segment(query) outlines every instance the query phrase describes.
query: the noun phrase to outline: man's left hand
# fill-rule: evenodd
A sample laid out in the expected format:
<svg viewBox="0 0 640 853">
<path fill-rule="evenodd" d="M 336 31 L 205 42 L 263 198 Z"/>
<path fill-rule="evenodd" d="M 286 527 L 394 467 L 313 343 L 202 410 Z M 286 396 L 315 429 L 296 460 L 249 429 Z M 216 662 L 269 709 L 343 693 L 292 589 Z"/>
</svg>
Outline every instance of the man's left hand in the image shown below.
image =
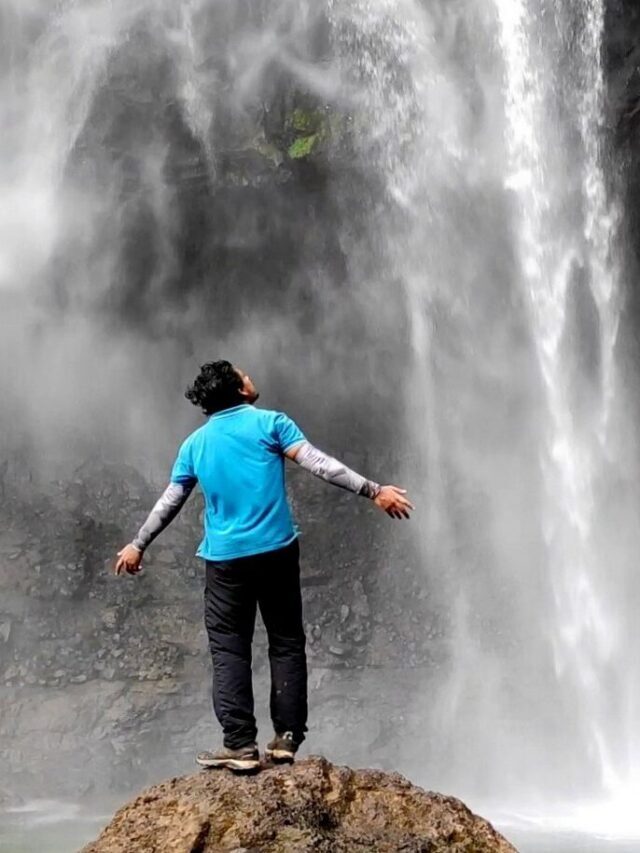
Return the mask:
<svg viewBox="0 0 640 853">
<path fill-rule="evenodd" d="M 410 519 L 410 512 L 414 510 L 414 506 L 406 496 L 407 492 L 406 490 L 394 485 L 386 485 L 381 487 L 379 493 L 374 499 L 374 503 L 391 517 L 399 519 Z"/>
</svg>

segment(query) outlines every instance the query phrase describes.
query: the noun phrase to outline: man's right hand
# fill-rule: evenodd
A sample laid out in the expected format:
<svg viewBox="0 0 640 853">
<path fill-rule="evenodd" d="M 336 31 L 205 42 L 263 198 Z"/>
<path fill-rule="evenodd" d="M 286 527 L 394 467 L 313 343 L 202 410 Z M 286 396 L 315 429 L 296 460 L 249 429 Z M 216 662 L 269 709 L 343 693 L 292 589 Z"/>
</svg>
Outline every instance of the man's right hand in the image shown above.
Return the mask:
<svg viewBox="0 0 640 853">
<path fill-rule="evenodd" d="M 118 552 L 118 559 L 115 566 L 114 571 L 116 575 L 120 575 L 125 572 L 129 574 L 134 575 L 140 572 L 142 567 L 141 565 L 143 556 L 143 552 L 139 550 L 132 544 L 128 544 L 122 550 Z"/>
<path fill-rule="evenodd" d="M 410 519 L 410 512 L 414 507 L 406 496 L 407 491 L 394 485 L 381 486 L 380 491 L 374 500 L 374 503 L 391 517 L 399 519 L 405 518 Z"/>
</svg>

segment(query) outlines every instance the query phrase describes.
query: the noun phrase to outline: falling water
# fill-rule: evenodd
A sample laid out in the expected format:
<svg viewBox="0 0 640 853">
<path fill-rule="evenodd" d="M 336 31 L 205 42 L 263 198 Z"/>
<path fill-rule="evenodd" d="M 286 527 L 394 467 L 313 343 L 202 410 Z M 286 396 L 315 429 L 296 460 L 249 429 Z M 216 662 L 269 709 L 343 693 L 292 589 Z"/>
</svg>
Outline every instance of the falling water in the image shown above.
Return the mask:
<svg viewBox="0 0 640 853">
<path fill-rule="evenodd" d="M 498 6 L 505 63 L 507 130 L 509 165 L 508 184 L 516 194 L 519 220 L 517 227 L 522 278 L 530 301 L 533 332 L 548 408 L 545 442 L 541 455 L 547 497 L 542 522 L 556 613 L 551 634 L 557 678 L 573 682 L 580 701 L 576 726 L 584 716 L 588 730 L 587 750 L 596 750 L 605 782 L 611 781 L 612 762 L 598 705 L 602 666 L 606 666 L 614 651 L 613 616 L 605 611 L 597 586 L 593 533 L 596 522 L 595 491 L 598 469 L 605 462 L 614 379 L 612 368 L 617 319 L 611 305 L 615 295 L 615 272 L 609 268 L 610 218 L 606 203 L 598 140 L 603 88 L 599 63 L 602 8 L 585 7 L 585 20 L 571 23 L 584 27 L 585 35 L 580 40 L 578 62 L 596 70 L 578 81 L 586 90 L 576 92 L 568 106 L 580 117 L 580 136 L 574 142 L 582 160 L 584 219 L 582 229 L 561 227 L 564 199 L 547 153 L 557 145 L 554 133 L 544 135 L 551 120 L 546 113 L 556 80 L 541 55 L 536 55 L 534 38 L 539 21 L 523 3 L 502 3 Z M 577 266 L 587 270 L 579 285 L 590 290 L 598 312 L 601 361 L 598 392 L 593 401 L 592 425 L 577 421 L 571 395 L 572 381 L 561 349 L 567 323 L 569 287 Z M 557 167 L 567 169 L 569 165 L 561 161 Z"/>
<path fill-rule="evenodd" d="M 606 93 L 603 68 L 604 4 L 593 0 L 579 4 L 496 0 L 482 4 L 332 3 L 344 63 L 372 118 L 361 156 L 384 174 L 388 202 L 372 226 L 384 233 L 387 274 L 406 301 L 413 353 L 407 400 L 412 476 L 419 472 L 426 524 L 418 531 L 429 584 L 449 612 L 450 663 L 421 696 L 423 714 L 430 720 L 425 755 L 416 760 L 416 774 L 427 759 L 429 780 L 451 788 L 534 802 L 552 794 L 567 802 L 590 796 L 605 802 L 619 795 L 623 811 L 634 788 L 636 667 L 628 664 L 636 635 L 626 617 L 625 595 L 635 598 L 632 562 L 637 540 L 632 507 L 637 505 L 630 426 L 632 404 L 616 363 L 623 293 L 617 229 L 620 213 L 607 188 L 613 181 L 604 123 Z"/>
<path fill-rule="evenodd" d="M 549 634 L 559 702 L 574 702 L 574 721 L 589 783 L 576 775 L 567 794 L 591 788 L 605 797 L 630 789 L 629 767 L 637 763 L 632 729 L 620 728 L 619 709 L 630 702 L 634 672 L 620 673 L 620 663 L 634 635 L 621 635 L 622 610 L 615 583 L 624 582 L 612 564 L 616 537 L 629 549 L 635 548 L 635 525 L 607 530 L 605 506 L 625 464 L 625 449 L 615 428 L 631 411 L 624 411 L 624 392 L 617 373 L 616 352 L 622 302 L 620 265 L 616 256 L 617 208 L 608 199 L 606 174 L 605 89 L 602 61 L 605 5 L 597 0 L 582 3 L 579 12 L 560 2 L 534 7 L 524 2 L 497 2 L 504 65 L 507 160 L 506 184 L 514 195 L 521 285 L 526 291 L 546 407 L 540 455 L 544 494 L 541 523 L 552 595 Z M 577 331 L 570 326 L 576 303 L 591 304 L 590 328 Z M 591 385 L 585 404 L 576 389 L 588 376 Z M 589 333 L 592 353 L 585 358 L 584 342 L 577 337 Z"/>
</svg>

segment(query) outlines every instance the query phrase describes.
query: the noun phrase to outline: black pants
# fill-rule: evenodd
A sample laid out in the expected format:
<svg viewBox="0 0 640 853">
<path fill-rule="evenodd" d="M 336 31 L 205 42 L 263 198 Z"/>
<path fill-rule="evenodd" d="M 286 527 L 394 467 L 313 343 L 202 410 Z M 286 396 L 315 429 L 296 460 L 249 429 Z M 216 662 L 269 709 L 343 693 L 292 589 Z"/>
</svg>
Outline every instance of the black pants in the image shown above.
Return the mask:
<svg viewBox="0 0 640 853">
<path fill-rule="evenodd" d="M 213 663 L 213 702 L 216 715 L 223 729 L 225 747 L 237 749 L 255 741 L 257 736 L 252 685 L 251 652 L 257 605 L 260 610 L 268 635 L 271 676 L 271 693 L 270 708 L 274 729 L 277 733 L 292 732 L 297 743 L 304 739 L 307 717 L 307 673 L 299 571 L 299 546 L 297 540 L 284 548 L 263 554 L 226 561 L 208 561 L 206 565 L 205 620 Z"/>
</svg>

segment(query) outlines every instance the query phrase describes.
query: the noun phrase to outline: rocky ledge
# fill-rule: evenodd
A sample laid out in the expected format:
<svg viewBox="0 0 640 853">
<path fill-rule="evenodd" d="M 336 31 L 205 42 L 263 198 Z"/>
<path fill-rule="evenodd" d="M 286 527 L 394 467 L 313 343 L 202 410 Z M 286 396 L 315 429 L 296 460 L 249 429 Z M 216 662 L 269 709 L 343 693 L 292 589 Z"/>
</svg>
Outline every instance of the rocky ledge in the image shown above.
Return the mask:
<svg viewBox="0 0 640 853">
<path fill-rule="evenodd" d="M 267 767 L 254 776 L 238 776 L 225 771 L 211 771 L 170 780 L 149 789 L 119 810 L 97 840 L 83 849 L 82 853 L 216 853 L 224 851 L 239 853 L 345 853 L 349 851 L 432 853 L 515 853 L 515 849 L 486 822 L 453 797 L 424 791 L 397 774 L 336 767 L 321 757 L 311 757 L 290 767 Z"/>
</svg>

